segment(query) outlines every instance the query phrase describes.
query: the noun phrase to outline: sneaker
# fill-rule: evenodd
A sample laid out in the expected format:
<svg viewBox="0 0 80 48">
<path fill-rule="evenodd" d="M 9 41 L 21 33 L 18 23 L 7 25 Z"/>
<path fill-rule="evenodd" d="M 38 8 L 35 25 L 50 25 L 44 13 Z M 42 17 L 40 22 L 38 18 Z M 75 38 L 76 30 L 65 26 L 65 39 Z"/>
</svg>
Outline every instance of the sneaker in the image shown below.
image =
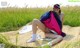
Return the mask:
<svg viewBox="0 0 80 48">
<path fill-rule="evenodd" d="M 45 45 L 41 45 L 41 48 L 50 48 L 52 47 L 48 44 L 43 44 Z"/>
<path fill-rule="evenodd" d="M 32 38 L 28 40 L 27 43 L 35 42 L 37 40 Z"/>
<path fill-rule="evenodd" d="M 37 41 L 35 40 L 37 39 L 41 39 L 41 36 L 40 35 L 36 35 L 34 38 L 32 35 L 31 39 L 30 39 L 27 41 L 28 43 L 33 42 Z"/>
<path fill-rule="evenodd" d="M 37 36 L 33 34 L 31 37 L 32 38 L 27 41 L 28 43 L 35 42 L 37 37 Z"/>
</svg>

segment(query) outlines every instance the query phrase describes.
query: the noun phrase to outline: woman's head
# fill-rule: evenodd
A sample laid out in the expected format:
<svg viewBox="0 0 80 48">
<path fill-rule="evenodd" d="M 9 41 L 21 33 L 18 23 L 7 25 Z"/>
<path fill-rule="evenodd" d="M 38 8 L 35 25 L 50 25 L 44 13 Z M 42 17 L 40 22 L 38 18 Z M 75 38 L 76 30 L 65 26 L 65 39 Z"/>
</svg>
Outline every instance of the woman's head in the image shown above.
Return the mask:
<svg viewBox="0 0 80 48">
<path fill-rule="evenodd" d="M 53 11 L 57 12 L 59 15 L 61 12 L 60 5 L 59 4 L 55 4 L 53 7 Z"/>
</svg>

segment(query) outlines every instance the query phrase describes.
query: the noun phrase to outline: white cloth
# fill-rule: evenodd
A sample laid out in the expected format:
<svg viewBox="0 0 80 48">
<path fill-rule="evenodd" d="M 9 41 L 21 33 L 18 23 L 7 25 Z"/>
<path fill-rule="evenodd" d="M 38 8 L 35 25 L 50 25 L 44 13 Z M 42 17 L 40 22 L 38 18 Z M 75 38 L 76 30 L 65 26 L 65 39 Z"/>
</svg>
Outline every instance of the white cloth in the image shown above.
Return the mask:
<svg viewBox="0 0 80 48">
<path fill-rule="evenodd" d="M 24 26 L 20 31 L 19 29 L 19 34 L 22 34 L 32 31 L 32 25 L 26 25 L 28 26 Z"/>
</svg>

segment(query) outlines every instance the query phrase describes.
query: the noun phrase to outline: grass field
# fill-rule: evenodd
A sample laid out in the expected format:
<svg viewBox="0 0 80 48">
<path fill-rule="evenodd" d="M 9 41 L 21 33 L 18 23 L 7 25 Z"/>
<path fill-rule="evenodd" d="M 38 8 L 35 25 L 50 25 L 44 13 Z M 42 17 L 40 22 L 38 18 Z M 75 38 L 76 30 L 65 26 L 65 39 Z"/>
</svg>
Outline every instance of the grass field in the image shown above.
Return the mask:
<svg viewBox="0 0 80 48">
<path fill-rule="evenodd" d="M 29 9 L 25 8 L 20 9 L 22 8 L 17 9 L 19 8 L 7 8 L 5 9 L 0 9 L 0 31 L 4 31 L 15 30 L 24 25 L 30 22 L 30 20 L 31 22 L 33 18 L 38 18 L 38 20 L 40 16 L 46 11 L 48 10 L 46 8 L 46 10 L 39 8 L 32 8 L 34 9 L 28 8 Z"/>
<path fill-rule="evenodd" d="M 39 19 L 41 16 L 43 14 L 47 11 L 51 10 L 53 8 L 2 8 L 4 9 L 0 9 L 0 32 L 8 31 L 15 30 L 16 30 L 23 26 L 31 21 L 35 18 Z M 76 26 L 80 26 L 80 7 L 76 6 L 74 7 L 70 7 L 66 6 L 68 7 L 62 7 L 62 13 L 63 11 L 65 15 L 64 20 L 64 25 Z M 80 39 L 79 41 L 75 40 L 75 42 L 72 42 L 73 40 L 69 42 L 64 42 L 64 44 L 57 45 L 55 48 L 64 48 L 62 47 L 67 48 L 78 48 L 80 47 L 76 47 L 80 45 Z M 6 48 L 10 48 L 13 47 L 13 45 L 9 44 L 11 43 L 6 39 L 7 38 L 2 35 L 0 35 L 0 43 L 2 43 L 6 44 Z M 15 45 L 14 48 L 18 48 L 19 47 L 15 47 Z"/>
<path fill-rule="evenodd" d="M 80 26 L 80 10 L 79 12 L 80 8 L 76 6 L 74 7 L 63 7 L 62 10 L 64 12 L 65 16 L 64 21 L 64 25 L 69 25 L 74 27 L 75 26 Z"/>
<path fill-rule="evenodd" d="M 15 30 L 20 29 L 18 28 L 28 23 L 34 19 L 34 18 L 38 18 L 38 20 L 41 16 L 43 14 L 47 11 L 52 10 L 52 8 L 2 8 L 4 9 L 0 9 L 0 32 L 5 31 Z M 76 26 L 80 26 L 80 7 L 76 6 L 74 7 L 62 7 L 62 13 L 63 11 L 65 15 L 64 20 L 64 25 Z"/>
</svg>

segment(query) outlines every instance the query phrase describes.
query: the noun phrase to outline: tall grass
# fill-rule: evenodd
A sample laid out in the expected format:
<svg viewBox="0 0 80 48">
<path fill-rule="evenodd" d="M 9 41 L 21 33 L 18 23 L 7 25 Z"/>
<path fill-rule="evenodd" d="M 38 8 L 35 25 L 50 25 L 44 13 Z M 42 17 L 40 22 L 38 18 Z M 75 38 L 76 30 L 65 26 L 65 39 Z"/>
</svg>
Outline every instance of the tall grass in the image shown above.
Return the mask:
<svg viewBox="0 0 80 48">
<path fill-rule="evenodd" d="M 0 31 L 6 31 L 18 29 L 20 27 L 28 23 L 34 19 L 35 18 L 39 18 L 44 12 L 45 11 L 47 10 L 45 9 L 46 10 L 39 8 L 38 9 L 36 8 L 30 9 L 32 8 L 3 8 L 5 9 L 0 9 Z"/>
<path fill-rule="evenodd" d="M 34 19 L 35 18 L 39 19 L 41 16 L 43 14 L 47 11 L 52 10 L 52 8 L 4 8 L 0 9 L 0 32 L 5 31 L 16 30 L 20 28 L 22 26 L 28 23 Z M 64 19 L 64 23 L 65 25 L 76 26 L 80 26 L 80 7 L 76 6 L 74 7 L 62 7 L 62 13 L 63 11 L 65 15 Z"/>
<path fill-rule="evenodd" d="M 68 7 L 62 7 L 62 11 L 64 12 L 65 16 L 64 21 L 64 25 L 76 26 L 80 26 L 80 7 L 78 6 L 71 7 L 67 6 Z"/>
</svg>

